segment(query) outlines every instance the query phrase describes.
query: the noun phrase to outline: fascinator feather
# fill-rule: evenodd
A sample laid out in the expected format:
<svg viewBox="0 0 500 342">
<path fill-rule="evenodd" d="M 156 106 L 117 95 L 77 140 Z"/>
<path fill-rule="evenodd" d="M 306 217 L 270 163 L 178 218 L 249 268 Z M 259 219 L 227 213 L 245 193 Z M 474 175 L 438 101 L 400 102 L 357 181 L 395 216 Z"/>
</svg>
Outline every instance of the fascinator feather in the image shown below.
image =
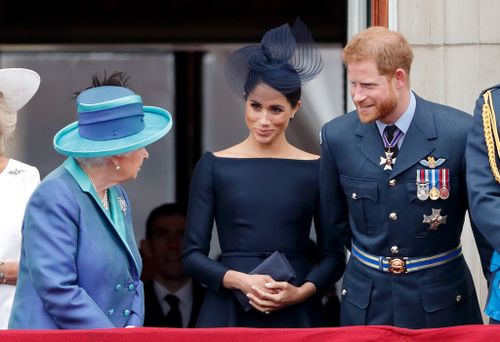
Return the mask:
<svg viewBox="0 0 500 342">
<path fill-rule="evenodd" d="M 303 22 L 298 17 L 292 28 L 286 23 L 265 33 L 260 44 L 246 46 L 236 51 L 230 56 L 225 69 L 225 77 L 230 88 L 239 96 L 247 94 L 259 83 L 263 82 L 284 94 L 289 94 L 300 89 L 302 85 L 318 76 L 322 69 L 322 62 L 320 53 L 315 44 L 311 34 Z"/>
</svg>

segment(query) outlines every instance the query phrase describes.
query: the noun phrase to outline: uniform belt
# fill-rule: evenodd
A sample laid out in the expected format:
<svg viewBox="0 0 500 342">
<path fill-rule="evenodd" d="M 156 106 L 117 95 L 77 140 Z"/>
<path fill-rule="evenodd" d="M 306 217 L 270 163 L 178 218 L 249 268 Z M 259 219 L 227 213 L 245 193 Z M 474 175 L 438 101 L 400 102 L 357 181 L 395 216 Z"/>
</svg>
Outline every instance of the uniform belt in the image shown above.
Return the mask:
<svg viewBox="0 0 500 342">
<path fill-rule="evenodd" d="M 454 260 L 462 255 L 462 249 L 461 245 L 442 253 L 426 257 L 390 257 L 373 255 L 362 250 L 353 243 L 352 246 L 351 252 L 354 257 L 362 263 L 367 266 L 384 272 L 388 272 L 394 274 L 403 274 L 417 271 L 435 267 L 445 264 Z"/>
</svg>

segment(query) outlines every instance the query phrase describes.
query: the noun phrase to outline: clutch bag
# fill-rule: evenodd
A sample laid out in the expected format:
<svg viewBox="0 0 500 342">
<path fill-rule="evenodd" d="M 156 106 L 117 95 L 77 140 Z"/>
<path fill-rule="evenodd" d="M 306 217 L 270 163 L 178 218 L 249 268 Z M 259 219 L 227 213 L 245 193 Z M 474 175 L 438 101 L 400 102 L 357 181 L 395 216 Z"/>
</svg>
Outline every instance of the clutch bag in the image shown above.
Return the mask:
<svg viewBox="0 0 500 342">
<path fill-rule="evenodd" d="M 278 251 L 275 251 L 252 270 L 248 274 L 255 274 L 268 275 L 272 277 L 275 281 L 289 281 L 295 278 L 295 272 L 288 260 L 285 254 Z M 253 308 L 249 301 L 248 297 L 243 292 L 239 290 L 234 291 L 236 297 L 245 311 L 249 311 Z"/>
</svg>

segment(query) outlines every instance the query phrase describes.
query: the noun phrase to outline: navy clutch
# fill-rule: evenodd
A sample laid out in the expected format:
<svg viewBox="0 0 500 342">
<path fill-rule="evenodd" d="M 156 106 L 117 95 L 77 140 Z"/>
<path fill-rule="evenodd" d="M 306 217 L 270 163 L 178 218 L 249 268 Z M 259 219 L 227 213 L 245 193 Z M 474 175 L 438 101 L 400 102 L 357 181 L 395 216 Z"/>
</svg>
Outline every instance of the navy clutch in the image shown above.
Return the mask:
<svg viewBox="0 0 500 342">
<path fill-rule="evenodd" d="M 296 276 L 294 270 L 287 259 L 285 254 L 275 251 L 252 270 L 248 274 L 256 274 L 267 275 L 271 276 L 274 280 L 279 281 L 289 281 L 293 280 Z M 249 311 L 253 308 L 249 302 L 248 296 L 239 290 L 234 291 L 236 297 L 245 311 Z"/>
</svg>

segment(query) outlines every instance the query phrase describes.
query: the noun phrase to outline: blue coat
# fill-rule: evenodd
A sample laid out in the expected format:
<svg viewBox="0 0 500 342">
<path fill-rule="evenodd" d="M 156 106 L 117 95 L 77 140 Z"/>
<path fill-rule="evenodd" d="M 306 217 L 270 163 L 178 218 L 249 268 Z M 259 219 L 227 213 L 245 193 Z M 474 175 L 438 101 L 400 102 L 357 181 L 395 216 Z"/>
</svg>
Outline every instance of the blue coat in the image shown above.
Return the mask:
<svg viewBox="0 0 500 342">
<path fill-rule="evenodd" d="M 320 172 L 320 185 L 323 210 L 329 212 L 328 225 L 339 234 L 352 235 L 352 241 L 360 248 L 373 255 L 391 257 L 418 257 L 431 256 L 450 250 L 459 245 L 467 204 L 467 195 L 465 177 L 465 148 L 467 135 L 473 117 L 455 109 L 427 101 L 416 95 L 416 110 L 392 170 L 387 172 L 379 164 L 384 152 L 382 140 L 375 123 L 361 124 L 355 111 L 329 121 L 322 129 L 322 154 Z M 368 267 L 351 256 L 344 276 L 341 307 L 341 325 L 354 325 L 375 324 L 414 328 L 437 327 L 482 322 L 475 290 L 471 275 L 463 257 L 441 266 L 400 275 L 392 274 Z M 450 169 L 451 183 L 450 197 L 446 200 L 422 201 L 417 198 L 416 174 L 418 169 L 425 169 L 419 162 L 430 156 L 447 159 L 442 167 Z M 429 224 L 423 224 L 423 216 L 432 214 L 432 209 L 441 209 L 441 215 L 447 215 L 447 224 L 441 224 L 437 230 L 429 230 Z M 477 239 L 483 240 L 474 228 Z"/>
<path fill-rule="evenodd" d="M 490 283 L 490 293 L 488 302 L 485 313 L 496 320 L 500 320 L 500 253 L 500 227 L 499 223 L 500 195 L 500 186 L 494 178 L 488 160 L 487 151 L 485 140 L 482 117 L 483 95 L 487 88 L 479 97 L 476 103 L 473 126 L 469 134 L 466 152 L 468 185 L 471 217 L 472 216 L 478 228 L 491 244 L 495 251 L 492 258 L 490 268 L 492 275 Z M 500 84 L 492 88 L 493 106 L 497 113 L 496 118 L 500 120 Z M 498 157 L 496 157 L 497 166 L 500 165 Z"/>
<path fill-rule="evenodd" d="M 128 210 L 124 213 L 126 244 L 121 238 L 109 216 L 105 214 L 90 193 L 91 188 L 82 189 L 76 179 L 62 164 L 45 178 L 33 194 L 28 204 L 22 229 L 23 237 L 18 283 L 9 328 L 14 329 L 82 329 L 123 327 L 128 325 L 141 326 L 143 321 L 143 285 L 140 279 L 142 264 L 133 233 L 128 199 L 123 189 L 119 185 L 112 188 L 125 200 Z M 65 164 L 74 168 L 76 163 L 70 158 Z"/>
</svg>

